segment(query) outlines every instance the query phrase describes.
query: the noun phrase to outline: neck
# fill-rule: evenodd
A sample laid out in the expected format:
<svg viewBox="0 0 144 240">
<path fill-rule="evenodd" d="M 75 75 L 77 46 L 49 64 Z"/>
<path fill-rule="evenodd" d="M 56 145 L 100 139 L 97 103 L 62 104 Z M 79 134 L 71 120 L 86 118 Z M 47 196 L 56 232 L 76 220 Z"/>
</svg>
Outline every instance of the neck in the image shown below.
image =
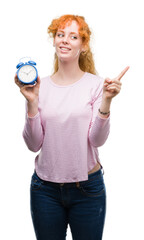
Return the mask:
<svg viewBox="0 0 144 240">
<path fill-rule="evenodd" d="M 79 61 L 75 62 L 77 61 L 69 62 L 65 62 L 67 61 L 63 62 L 59 61 L 58 64 L 59 67 L 57 73 L 56 73 L 62 81 L 67 82 L 71 80 L 76 79 L 80 77 L 81 77 L 84 72 L 80 69 L 78 62 Z"/>
</svg>

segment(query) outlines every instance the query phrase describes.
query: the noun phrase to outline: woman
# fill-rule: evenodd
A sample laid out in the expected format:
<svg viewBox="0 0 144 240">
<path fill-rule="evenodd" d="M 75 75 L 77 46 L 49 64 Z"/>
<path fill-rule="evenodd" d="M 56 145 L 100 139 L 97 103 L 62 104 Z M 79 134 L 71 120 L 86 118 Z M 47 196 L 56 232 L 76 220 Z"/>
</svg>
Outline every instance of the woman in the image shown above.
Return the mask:
<svg viewBox="0 0 144 240">
<path fill-rule="evenodd" d="M 53 42 L 55 49 L 55 62 L 53 75 L 40 79 L 38 76 L 36 85 L 22 86 L 15 74 L 15 81 L 26 100 L 26 119 L 23 134 L 24 139 L 29 149 L 34 152 L 41 150 L 35 160 L 35 170 L 32 176 L 30 192 L 31 194 L 31 213 L 36 236 L 37 240 L 62 240 L 66 239 L 66 231 L 69 223 L 73 239 L 78 240 L 98 240 L 102 239 L 105 218 L 106 206 L 106 193 L 101 164 L 98 155 L 98 147 L 104 144 L 109 134 L 110 122 L 110 108 L 112 100 L 120 91 L 121 87 L 120 79 L 125 74 L 129 67 L 127 67 L 121 72 L 119 76 L 113 79 L 106 78 L 105 80 L 96 75 L 93 58 L 89 44 L 91 32 L 83 17 L 75 15 L 64 15 L 57 19 L 54 19 L 48 28 L 48 32 L 53 38 Z"/>
</svg>

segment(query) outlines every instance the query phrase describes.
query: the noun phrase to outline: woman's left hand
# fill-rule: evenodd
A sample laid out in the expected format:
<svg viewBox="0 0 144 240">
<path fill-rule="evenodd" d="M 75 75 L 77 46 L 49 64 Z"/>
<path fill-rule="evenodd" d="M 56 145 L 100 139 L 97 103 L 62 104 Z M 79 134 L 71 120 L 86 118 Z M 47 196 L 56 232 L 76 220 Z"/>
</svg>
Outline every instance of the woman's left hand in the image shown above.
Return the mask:
<svg viewBox="0 0 144 240">
<path fill-rule="evenodd" d="M 114 97 L 120 92 L 122 83 L 120 82 L 121 78 L 122 78 L 129 68 L 129 66 L 127 66 L 116 78 L 112 79 L 106 78 L 104 82 L 103 92 L 103 96 L 105 99 L 109 99 L 110 100 Z"/>
</svg>

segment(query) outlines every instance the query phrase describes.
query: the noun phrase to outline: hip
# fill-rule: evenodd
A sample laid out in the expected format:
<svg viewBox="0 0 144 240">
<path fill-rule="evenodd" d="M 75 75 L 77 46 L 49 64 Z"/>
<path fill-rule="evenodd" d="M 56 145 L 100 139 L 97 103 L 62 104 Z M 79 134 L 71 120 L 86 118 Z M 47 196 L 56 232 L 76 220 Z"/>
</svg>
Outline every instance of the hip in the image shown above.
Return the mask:
<svg viewBox="0 0 144 240">
<path fill-rule="evenodd" d="M 101 167 L 99 163 L 97 163 L 93 169 L 88 172 L 88 174 L 90 174 L 95 172 L 101 169 Z"/>
</svg>

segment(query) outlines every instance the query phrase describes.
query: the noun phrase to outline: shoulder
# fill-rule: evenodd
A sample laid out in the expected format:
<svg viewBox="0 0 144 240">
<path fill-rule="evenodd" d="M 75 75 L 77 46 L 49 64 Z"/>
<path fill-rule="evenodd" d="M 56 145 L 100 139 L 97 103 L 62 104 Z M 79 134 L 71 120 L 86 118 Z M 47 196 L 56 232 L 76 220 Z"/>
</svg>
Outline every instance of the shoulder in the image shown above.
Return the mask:
<svg viewBox="0 0 144 240">
<path fill-rule="evenodd" d="M 86 77 L 87 81 L 87 86 L 90 87 L 91 96 L 93 101 L 95 101 L 98 97 L 102 95 L 103 90 L 104 78 L 98 75 L 93 74 L 89 73 L 86 74 L 87 78 Z"/>
<path fill-rule="evenodd" d="M 103 86 L 104 80 L 104 78 L 98 75 L 92 74 L 88 72 L 87 71 L 86 78 L 87 81 L 89 85 L 90 84 L 95 87 L 99 87 Z"/>
<path fill-rule="evenodd" d="M 40 90 L 46 89 L 45 88 L 48 84 L 49 76 L 45 76 L 45 77 L 40 78 Z"/>
<path fill-rule="evenodd" d="M 48 81 L 49 77 L 50 76 L 47 76 L 43 77 L 40 79 L 42 84 L 44 84 Z"/>
</svg>

